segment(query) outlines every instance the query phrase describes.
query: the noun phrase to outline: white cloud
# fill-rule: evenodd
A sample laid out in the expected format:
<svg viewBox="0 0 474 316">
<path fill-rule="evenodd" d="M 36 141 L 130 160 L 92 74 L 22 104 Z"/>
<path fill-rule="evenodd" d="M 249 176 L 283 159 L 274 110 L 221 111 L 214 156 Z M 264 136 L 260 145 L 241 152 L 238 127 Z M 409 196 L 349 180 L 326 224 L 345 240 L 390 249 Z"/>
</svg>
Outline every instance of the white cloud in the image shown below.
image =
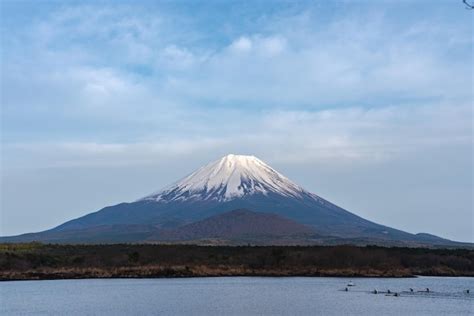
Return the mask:
<svg viewBox="0 0 474 316">
<path fill-rule="evenodd" d="M 286 39 L 276 36 L 271 36 L 273 37 L 268 37 L 260 38 L 258 44 L 263 54 L 269 56 L 273 56 L 277 55 L 281 53 L 285 50 L 286 46 Z"/>
<path fill-rule="evenodd" d="M 174 68 L 179 69 L 185 69 L 191 66 L 200 61 L 193 53 L 188 50 L 184 48 L 180 48 L 175 45 L 167 45 L 162 51 L 159 57 L 158 64 L 157 66 L 160 67 L 161 66 Z"/>
<path fill-rule="evenodd" d="M 251 39 L 247 37 L 243 36 L 241 38 L 240 36 L 237 40 L 233 41 L 229 47 L 232 52 L 240 53 L 242 52 L 243 53 L 251 51 L 252 49 L 253 44 Z"/>
<path fill-rule="evenodd" d="M 234 40 L 229 46 L 230 51 L 233 53 L 248 53 L 253 52 L 262 57 L 270 57 L 275 56 L 281 53 L 285 50 L 287 42 L 286 39 L 280 36 L 271 36 L 265 37 L 255 33 L 252 37 L 242 36 Z"/>
</svg>

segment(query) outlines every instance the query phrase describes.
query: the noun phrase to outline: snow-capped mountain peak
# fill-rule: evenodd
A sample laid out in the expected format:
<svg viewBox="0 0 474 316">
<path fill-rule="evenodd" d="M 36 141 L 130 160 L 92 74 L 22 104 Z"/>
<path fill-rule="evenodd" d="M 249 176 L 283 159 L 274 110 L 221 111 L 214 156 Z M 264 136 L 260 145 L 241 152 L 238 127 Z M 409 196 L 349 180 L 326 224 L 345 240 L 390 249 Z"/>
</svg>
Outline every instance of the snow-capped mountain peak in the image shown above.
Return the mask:
<svg viewBox="0 0 474 316">
<path fill-rule="evenodd" d="M 290 197 L 299 197 L 310 194 L 262 161 L 255 156 L 239 155 L 230 154 L 197 170 L 191 174 L 172 185 L 156 193 L 146 197 L 142 200 L 168 201 L 185 200 L 194 199 L 227 201 L 247 195 L 258 194 L 265 194 L 274 193 Z"/>
</svg>

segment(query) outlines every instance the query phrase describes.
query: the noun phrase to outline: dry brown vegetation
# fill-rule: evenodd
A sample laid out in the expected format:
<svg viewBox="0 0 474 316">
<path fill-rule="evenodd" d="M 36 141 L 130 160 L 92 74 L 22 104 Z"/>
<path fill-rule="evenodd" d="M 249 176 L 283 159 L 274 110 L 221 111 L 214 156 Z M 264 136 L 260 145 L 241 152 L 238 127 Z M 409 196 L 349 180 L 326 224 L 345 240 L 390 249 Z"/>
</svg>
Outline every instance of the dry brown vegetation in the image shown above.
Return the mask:
<svg viewBox="0 0 474 316">
<path fill-rule="evenodd" d="M 218 276 L 342 276 L 405 277 L 415 275 L 461 276 L 474 276 L 474 251 L 469 249 L 439 249 L 366 247 L 346 246 L 261 246 L 257 247 L 247 246 L 234 247 L 228 246 L 162 245 L 136 245 L 126 244 L 104 245 L 45 245 L 37 243 L 25 244 L 0 244 L 0 280 L 92 278 L 140 278 Z"/>
</svg>

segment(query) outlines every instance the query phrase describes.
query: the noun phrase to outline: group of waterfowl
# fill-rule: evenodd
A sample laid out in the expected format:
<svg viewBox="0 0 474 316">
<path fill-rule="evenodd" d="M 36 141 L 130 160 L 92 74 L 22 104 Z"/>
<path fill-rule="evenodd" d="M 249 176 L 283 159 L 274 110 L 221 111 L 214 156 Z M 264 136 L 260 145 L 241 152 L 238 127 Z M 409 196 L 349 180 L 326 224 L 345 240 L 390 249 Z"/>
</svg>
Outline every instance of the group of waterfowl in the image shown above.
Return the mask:
<svg viewBox="0 0 474 316">
<path fill-rule="evenodd" d="M 374 290 L 370 292 L 373 294 L 384 294 L 387 296 L 393 296 L 397 297 L 401 295 L 400 294 L 399 292 L 393 292 L 389 289 L 386 290 L 388 291 L 380 291 L 376 289 L 374 289 Z M 405 292 L 408 293 L 416 293 L 414 292 L 421 293 L 429 293 L 431 292 L 429 288 L 428 287 L 423 290 L 420 290 L 416 291 L 412 288 L 409 288 L 409 292 Z M 351 281 L 350 281 L 345 288 L 344 291 L 348 292 L 349 291 L 349 287 L 355 286 L 355 284 Z M 470 292 L 470 289 L 469 289 L 462 291 L 467 294 L 471 293 Z"/>
<path fill-rule="evenodd" d="M 387 295 L 388 296 L 396 296 L 396 297 L 400 296 L 400 293 L 398 292 L 392 292 L 389 288 L 386 292 L 380 291 L 379 291 L 376 289 L 375 289 L 371 292 L 374 294 L 381 294 L 383 293 Z M 425 293 L 430 293 L 430 289 L 428 288 L 423 289 L 425 290 L 420 290 L 416 292 Z M 413 288 L 409 288 L 411 294 L 415 292 Z"/>
</svg>

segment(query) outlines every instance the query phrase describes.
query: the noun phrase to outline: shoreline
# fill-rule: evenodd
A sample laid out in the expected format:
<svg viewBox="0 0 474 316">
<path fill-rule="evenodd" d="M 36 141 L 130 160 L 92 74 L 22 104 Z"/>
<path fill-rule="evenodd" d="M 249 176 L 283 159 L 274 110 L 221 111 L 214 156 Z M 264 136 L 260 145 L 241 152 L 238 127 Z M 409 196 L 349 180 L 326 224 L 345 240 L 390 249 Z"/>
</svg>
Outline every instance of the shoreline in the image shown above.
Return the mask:
<svg viewBox="0 0 474 316">
<path fill-rule="evenodd" d="M 292 275 L 280 275 L 258 274 L 247 274 L 219 275 L 198 275 L 176 276 L 128 276 L 118 276 L 114 275 L 109 277 L 84 275 L 73 277 L 68 277 L 58 276 L 42 278 L 0 278 L 0 283 L 5 282 L 37 281 L 77 280 L 113 280 L 134 279 L 138 280 L 143 279 L 183 279 L 206 278 L 239 278 L 243 277 L 254 278 L 297 278 L 301 277 L 306 278 L 339 278 L 364 279 L 368 278 L 381 279 L 407 279 L 425 277 L 448 278 L 474 278 L 474 275 L 405 275 L 401 276 L 379 275 L 323 275 L 325 274 L 315 275 L 298 274 Z"/>
<path fill-rule="evenodd" d="M 419 276 L 411 274 L 376 274 L 372 273 L 368 274 L 348 273 L 327 273 L 323 272 L 317 273 L 294 273 L 287 271 L 280 273 L 274 271 L 267 273 L 259 271 L 247 273 L 238 273 L 212 272 L 199 274 L 190 272 L 189 274 L 177 270 L 172 272 L 166 271 L 155 273 L 126 273 L 122 274 L 114 272 L 104 271 L 97 273 L 80 273 L 71 271 L 67 272 L 62 271 L 58 272 L 52 271 L 48 272 L 38 271 L 28 271 L 16 273 L 7 273 L 9 276 L 0 273 L 0 282 L 11 281 L 56 280 L 93 279 L 157 279 L 208 278 L 231 277 L 261 277 L 278 278 L 307 277 L 316 278 L 323 277 L 346 278 L 415 278 Z M 453 277 L 454 275 L 421 275 L 424 276 L 449 277 Z M 462 277 L 467 275 L 456 275 Z"/>
<path fill-rule="evenodd" d="M 161 276 L 153 277 L 145 276 L 141 277 L 135 276 L 126 276 L 121 277 L 117 276 L 111 277 L 91 277 L 83 276 L 85 277 L 62 278 L 29 278 L 7 279 L 0 279 L 0 284 L 4 282 L 11 282 L 34 281 L 49 281 L 72 280 L 117 280 L 132 279 L 136 280 L 145 279 L 177 279 L 214 278 L 239 278 L 243 277 L 254 278 L 295 278 L 299 277 L 312 278 L 349 278 L 349 276 L 325 276 L 321 275 L 317 276 L 311 275 L 294 275 L 288 276 L 266 275 L 215 275 L 199 276 L 175 276 L 171 277 Z M 398 277 L 382 276 L 352 276 L 351 278 L 356 279 L 374 278 L 381 279 L 403 279 L 416 278 L 419 276 L 402 276 Z M 423 277 L 473 277 L 471 276 L 420 276 Z"/>
</svg>

